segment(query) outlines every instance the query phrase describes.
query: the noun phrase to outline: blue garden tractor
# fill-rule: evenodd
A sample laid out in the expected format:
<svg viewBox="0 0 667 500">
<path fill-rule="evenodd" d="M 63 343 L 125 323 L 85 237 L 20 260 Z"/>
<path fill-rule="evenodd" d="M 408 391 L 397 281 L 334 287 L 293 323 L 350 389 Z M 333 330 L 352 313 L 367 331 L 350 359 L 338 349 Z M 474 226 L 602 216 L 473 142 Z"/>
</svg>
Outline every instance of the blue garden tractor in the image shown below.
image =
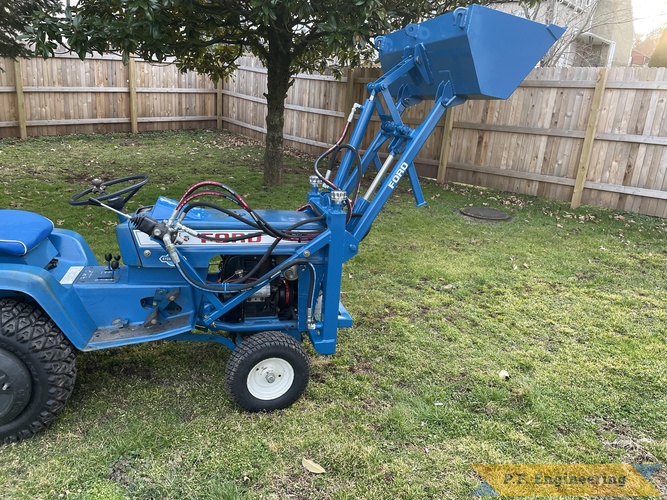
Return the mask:
<svg viewBox="0 0 667 500">
<path fill-rule="evenodd" d="M 97 180 L 70 200 L 71 205 L 92 205 L 117 213 L 116 233 L 120 255 L 107 254 L 101 265 L 82 236 L 68 229 L 55 228 L 50 220 L 34 212 L 0 209 L 0 440 L 5 443 L 27 438 L 44 429 L 62 410 L 75 385 L 77 351 L 89 351 L 159 340 L 218 342 L 232 351 L 226 366 L 226 384 L 232 399 L 242 408 L 252 412 L 277 410 L 291 405 L 304 393 L 309 379 L 309 360 L 301 342 L 307 337 L 318 354 L 334 354 L 338 329 L 352 327 L 352 319 L 340 301 L 342 265 L 357 253 L 362 240 L 401 179 L 407 174 L 417 205 L 425 204 L 414 164 L 415 157 L 447 109 L 470 99 L 506 99 L 564 31 L 474 4 L 375 39 L 384 75 L 368 85 L 368 99 L 352 108 L 340 140 L 317 160 L 303 208 L 294 211 L 253 209 L 242 196 L 220 181 L 206 181 L 193 185 L 178 200 L 161 197 L 154 204 L 126 214 L 124 205 L 149 179 L 141 174 L 108 181 Z M 424 100 L 434 101 L 422 123 L 414 129 L 401 121 L 404 110 Z M 380 119 L 379 133 L 362 144 L 373 115 Z M 349 140 L 344 142 L 355 121 Z"/>
</svg>

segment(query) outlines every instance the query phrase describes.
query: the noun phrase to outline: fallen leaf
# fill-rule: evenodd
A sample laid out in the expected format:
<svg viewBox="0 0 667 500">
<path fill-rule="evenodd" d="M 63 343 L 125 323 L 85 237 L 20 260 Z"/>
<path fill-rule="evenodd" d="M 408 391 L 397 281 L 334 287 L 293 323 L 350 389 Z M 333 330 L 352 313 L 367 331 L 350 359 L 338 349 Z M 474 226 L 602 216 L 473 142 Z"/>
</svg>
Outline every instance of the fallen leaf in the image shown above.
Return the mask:
<svg viewBox="0 0 667 500">
<path fill-rule="evenodd" d="M 326 470 L 318 464 L 314 462 L 311 460 L 304 458 L 302 458 L 302 466 L 308 470 L 309 471 L 315 474 L 322 474 L 326 472 Z"/>
</svg>

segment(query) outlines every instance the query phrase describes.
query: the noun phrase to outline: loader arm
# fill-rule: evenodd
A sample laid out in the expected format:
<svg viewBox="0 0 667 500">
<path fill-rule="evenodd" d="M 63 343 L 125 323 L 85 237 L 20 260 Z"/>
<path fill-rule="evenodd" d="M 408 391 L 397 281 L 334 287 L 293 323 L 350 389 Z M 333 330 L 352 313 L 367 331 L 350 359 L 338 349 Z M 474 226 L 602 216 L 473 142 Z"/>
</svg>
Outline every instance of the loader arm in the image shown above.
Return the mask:
<svg viewBox="0 0 667 500">
<path fill-rule="evenodd" d="M 425 204 L 414 164 L 417 155 L 447 109 L 471 99 L 507 99 L 566 29 L 553 25 L 545 25 L 476 5 L 472 5 L 418 24 L 412 24 L 403 29 L 375 40 L 384 73 L 378 80 L 367 85 L 369 96 L 360 108 L 361 112 L 333 184 L 346 192 L 348 197 L 356 198 L 346 229 L 355 239 L 362 240 L 403 175 L 407 172 L 418 207 Z M 428 99 L 433 101 L 429 112 L 415 129 L 404 124 L 401 117 L 406 108 Z M 355 150 L 359 150 L 374 115 L 381 121 L 380 130 L 371 141 L 360 161 L 355 161 Z M 361 176 L 365 175 L 372 164 L 378 170 L 365 194 L 356 196 Z M 384 162 L 380 160 L 380 150 L 387 144 Z"/>
</svg>

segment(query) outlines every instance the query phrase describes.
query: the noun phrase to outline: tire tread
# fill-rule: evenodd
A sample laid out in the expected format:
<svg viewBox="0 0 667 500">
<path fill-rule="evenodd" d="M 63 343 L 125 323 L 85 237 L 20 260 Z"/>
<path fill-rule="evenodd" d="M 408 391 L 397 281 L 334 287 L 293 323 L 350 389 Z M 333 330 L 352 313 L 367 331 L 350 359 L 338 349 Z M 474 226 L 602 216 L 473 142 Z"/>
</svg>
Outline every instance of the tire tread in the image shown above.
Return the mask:
<svg viewBox="0 0 667 500">
<path fill-rule="evenodd" d="M 305 373 L 299 373 L 298 375 L 305 378 L 306 382 L 290 403 L 272 409 L 279 409 L 289 406 L 300 397 L 305 390 L 310 373 L 310 363 L 303 347 L 297 340 L 282 332 L 266 331 L 254 334 L 244 340 L 231 355 L 227 364 L 225 372 L 225 383 L 228 391 L 236 403 L 245 410 L 253 412 L 262 411 L 263 409 L 249 403 L 246 396 L 241 389 L 242 385 L 238 381 L 247 359 L 258 351 L 273 350 L 284 350 L 296 355 L 305 362 Z"/>
<path fill-rule="evenodd" d="M 76 377 L 75 350 L 69 341 L 51 319 L 40 307 L 33 303 L 12 298 L 2 298 L 0 302 L 0 331 L 3 337 L 10 339 L 13 337 L 32 358 L 39 363 L 48 375 L 48 397 L 39 413 L 19 428 L 0 436 L 1 443 L 10 443 L 29 438 L 35 434 L 44 430 L 58 415 L 63 409 L 73 390 Z"/>
</svg>

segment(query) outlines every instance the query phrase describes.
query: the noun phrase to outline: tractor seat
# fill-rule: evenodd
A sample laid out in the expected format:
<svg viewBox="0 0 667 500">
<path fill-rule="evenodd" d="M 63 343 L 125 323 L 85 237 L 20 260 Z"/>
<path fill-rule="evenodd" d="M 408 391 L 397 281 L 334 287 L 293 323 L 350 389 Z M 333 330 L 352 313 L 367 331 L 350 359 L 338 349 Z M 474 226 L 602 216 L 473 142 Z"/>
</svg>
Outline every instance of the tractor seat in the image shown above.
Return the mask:
<svg viewBox="0 0 667 500">
<path fill-rule="evenodd" d="M 20 257 L 25 255 L 34 249 L 50 235 L 54 228 L 52 221 L 38 214 L 20 210 L 0 209 L 0 252 L 11 256 Z"/>
</svg>

